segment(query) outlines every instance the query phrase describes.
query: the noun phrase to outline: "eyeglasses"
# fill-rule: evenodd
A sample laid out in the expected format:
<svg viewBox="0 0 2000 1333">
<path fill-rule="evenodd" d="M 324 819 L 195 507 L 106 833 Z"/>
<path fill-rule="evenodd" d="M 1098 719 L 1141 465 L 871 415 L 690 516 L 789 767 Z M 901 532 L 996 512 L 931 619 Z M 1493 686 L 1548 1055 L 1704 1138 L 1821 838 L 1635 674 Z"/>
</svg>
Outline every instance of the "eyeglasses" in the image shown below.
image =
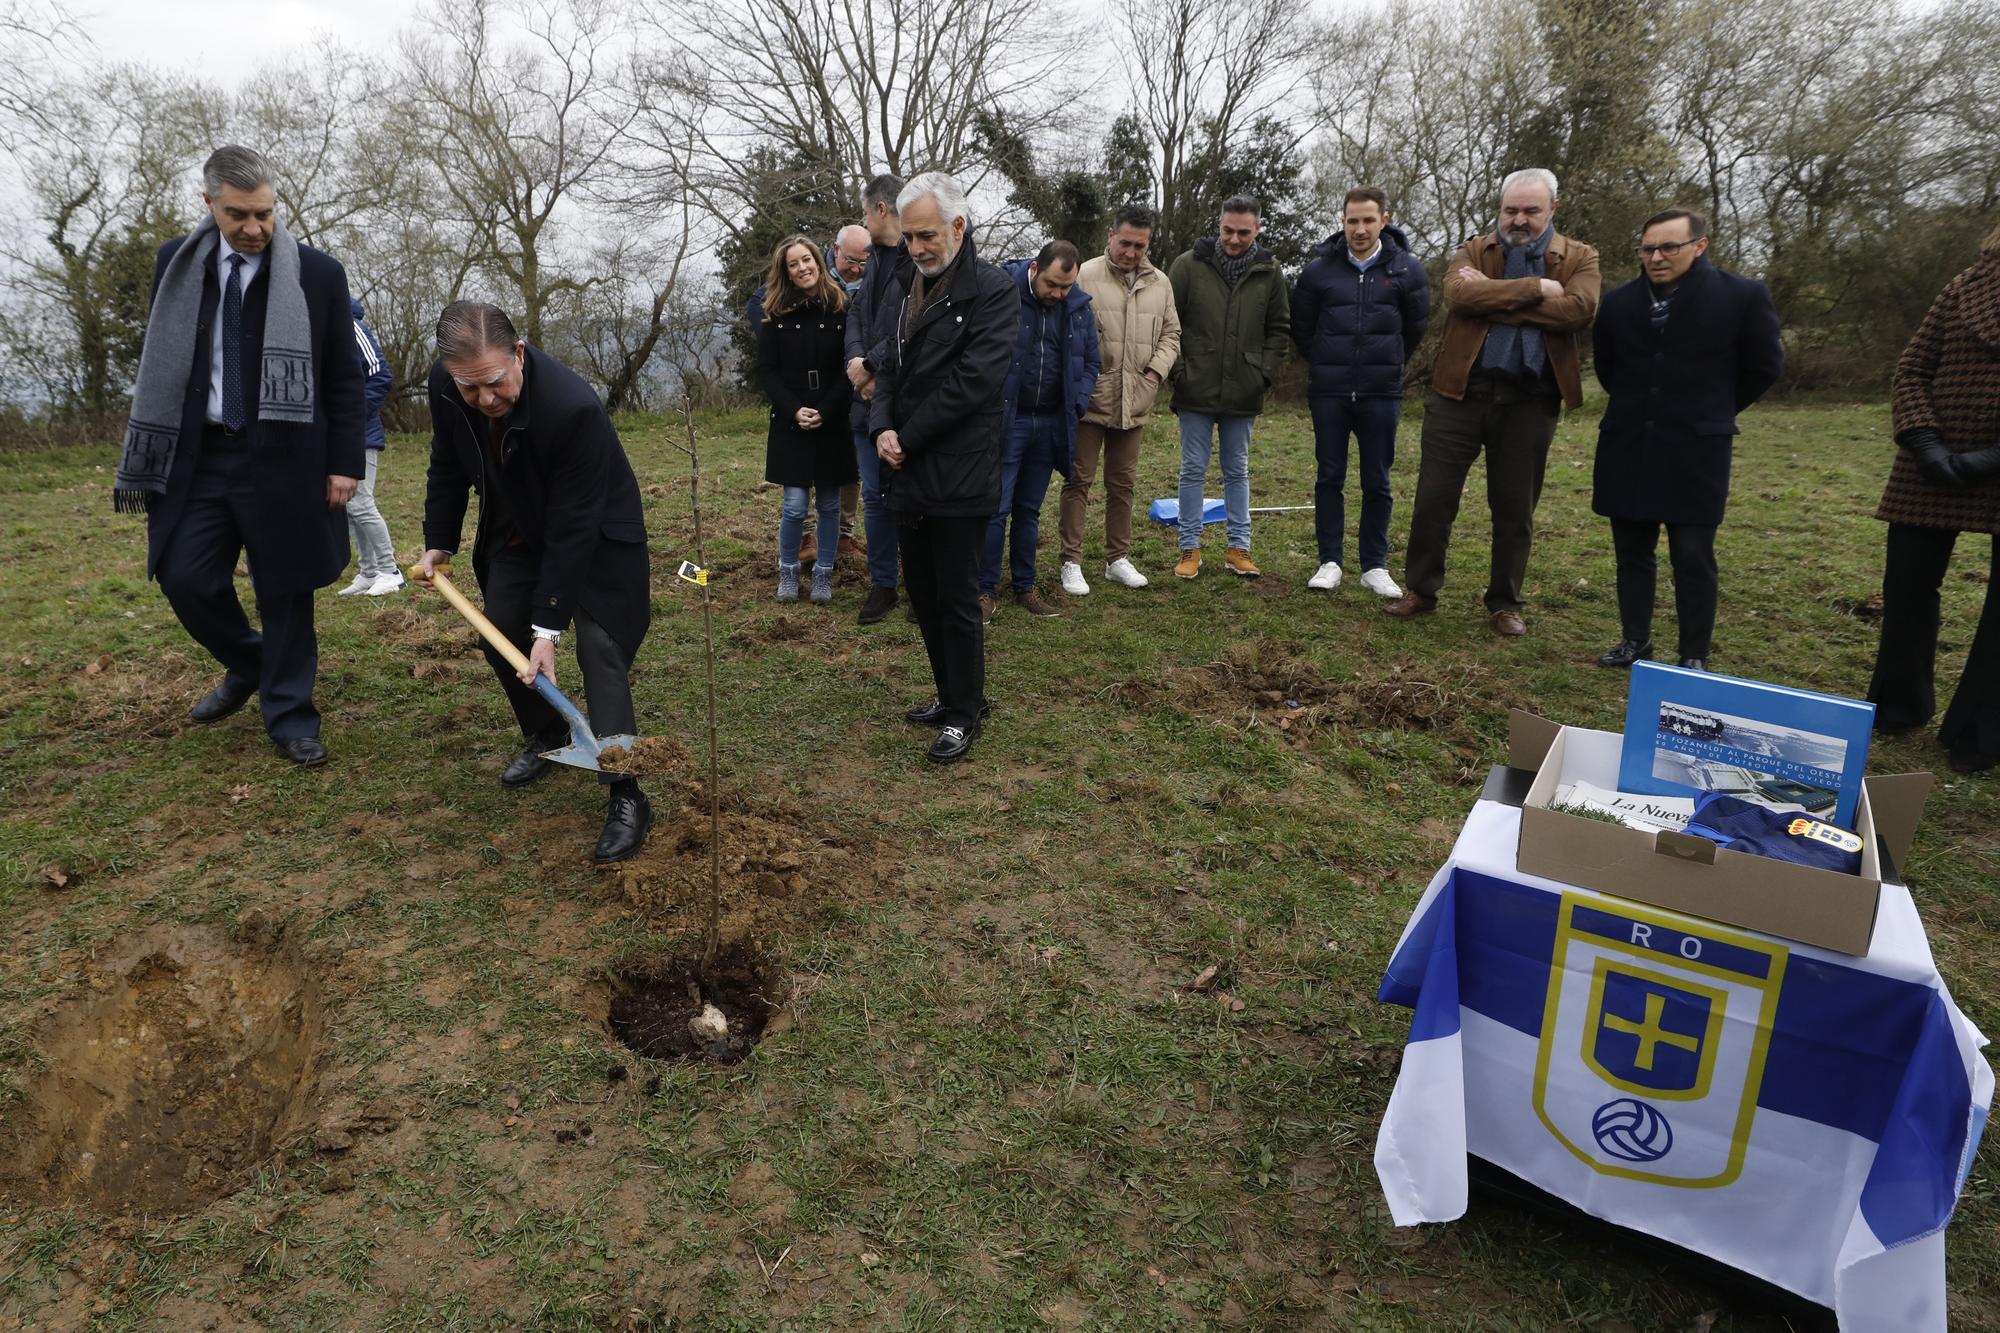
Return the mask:
<svg viewBox="0 0 2000 1333">
<path fill-rule="evenodd" d="M 1672 258 L 1685 248 L 1696 243 L 1695 239 L 1684 242 L 1674 242 L 1651 244 L 1642 244 L 1638 247 L 1642 257 L 1649 258 L 1656 254 L 1668 258 Z"/>
</svg>

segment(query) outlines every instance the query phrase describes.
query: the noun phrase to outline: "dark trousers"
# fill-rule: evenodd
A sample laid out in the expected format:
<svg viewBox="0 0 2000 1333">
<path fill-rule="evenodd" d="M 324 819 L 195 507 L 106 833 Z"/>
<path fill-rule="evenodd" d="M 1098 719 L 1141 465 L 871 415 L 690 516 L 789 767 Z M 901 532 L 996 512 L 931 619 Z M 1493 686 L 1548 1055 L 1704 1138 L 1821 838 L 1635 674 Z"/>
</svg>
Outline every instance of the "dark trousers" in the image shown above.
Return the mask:
<svg viewBox="0 0 2000 1333">
<path fill-rule="evenodd" d="M 1319 561 L 1342 563 L 1345 528 L 1344 492 L 1351 434 L 1359 452 L 1361 502 L 1358 541 L 1359 566 L 1362 571 L 1386 567 L 1392 504 L 1390 477 L 1402 402 L 1394 397 L 1310 398 L 1317 468 L 1314 491 L 1314 519 Z"/>
<path fill-rule="evenodd" d="M 990 517 L 898 517 L 898 535 L 905 585 L 925 643 L 939 699 L 945 710 L 944 723 L 970 730 L 978 726 L 979 711 L 985 702 L 983 629 L 978 601 L 978 572 L 982 543 L 991 522 Z"/>
<path fill-rule="evenodd" d="M 629 675 L 632 660 L 603 627 L 579 608 L 575 611 L 572 631 L 585 699 L 582 705 L 593 730 L 600 738 L 637 732 Z M 504 635 L 525 654 L 533 644 L 530 600 L 539 576 L 539 558 L 526 548 L 517 546 L 499 549 L 486 562 L 486 577 L 481 585 L 485 614 Z M 547 750 L 566 743 L 570 732 L 558 713 L 535 689 L 521 682 L 513 666 L 490 646 L 482 645 L 487 660 L 501 683 L 526 740 Z M 600 780 L 612 782 L 607 773 Z"/>
<path fill-rule="evenodd" d="M 1940 588 L 1958 535 L 1957 531 L 1892 523 L 1888 530 L 1883 592 L 1884 610 L 1877 661 L 1867 698 L 1876 705 L 1876 728 L 1889 732 L 1925 725 L 1935 711 L 1935 660 L 1940 624 Z M 1958 687 L 1938 733 L 1952 754 L 2000 757 L 2000 538 L 1991 538 L 1991 567 L 1980 619 Z"/>
<path fill-rule="evenodd" d="M 1546 459 L 1561 410 L 1561 397 L 1483 380 L 1475 375 L 1463 401 L 1452 401 L 1432 391 L 1427 397 L 1420 447 L 1421 461 L 1406 562 L 1406 586 L 1421 596 L 1434 599 L 1444 584 L 1447 549 L 1467 476 L 1483 448 L 1486 455 L 1488 505 L 1492 520 L 1491 561 L 1485 604 L 1489 612 L 1518 611 L 1524 606 L 1523 587 L 1532 544 L 1534 512 L 1542 489 Z"/>
<path fill-rule="evenodd" d="M 257 502 L 253 484 L 253 461 L 246 445 L 227 443 L 215 431 L 205 438 L 186 506 L 155 572 L 164 593 L 186 632 L 221 663 L 232 684 L 256 689 L 266 732 L 279 743 L 320 734 L 320 717 L 312 698 L 318 666 L 312 590 L 274 595 L 259 586 L 257 571 L 262 562 L 278 563 L 278 555 L 260 551 L 256 524 L 248 521 Z M 252 629 L 234 585 L 235 566 L 246 547 L 262 634 Z"/>
<path fill-rule="evenodd" d="M 1679 658 L 1705 658 L 1710 655 L 1718 598 L 1718 567 L 1714 551 L 1717 526 L 1666 523 L 1667 539 L 1674 586 Z M 1623 637 L 1637 643 L 1650 642 L 1657 580 L 1656 549 L 1661 522 L 1611 518 L 1616 567 L 1616 585 Z"/>
<path fill-rule="evenodd" d="M 1035 587 L 1040 519 L 1066 424 L 1059 415 L 1016 413 L 1003 443 L 1001 502 L 985 536 L 979 578 L 980 592 L 993 597 L 997 594 L 1003 549 L 1010 553 L 1011 590 L 1019 595 Z M 1010 517 L 1012 522 L 1012 544 L 1006 541 Z"/>
</svg>

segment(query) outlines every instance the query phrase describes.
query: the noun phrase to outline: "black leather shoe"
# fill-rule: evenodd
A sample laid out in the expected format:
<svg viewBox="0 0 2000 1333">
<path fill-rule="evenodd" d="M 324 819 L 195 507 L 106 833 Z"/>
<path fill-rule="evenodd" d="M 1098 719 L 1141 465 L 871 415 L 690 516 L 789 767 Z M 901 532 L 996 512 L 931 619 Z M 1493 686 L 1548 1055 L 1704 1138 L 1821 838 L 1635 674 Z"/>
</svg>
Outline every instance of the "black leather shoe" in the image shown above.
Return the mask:
<svg viewBox="0 0 2000 1333">
<path fill-rule="evenodd" d="M 554 762 L 542 757 L 541 751 L 556 747 L 540 744 L 532 744 L 507 765 L 499 779 L 503 786 L 512 787 L 524 786 L 540 778 L 550 770 Z"/>
<path fill-rule="evenodd" d="M 317 767 L 327 762 L 329 752 L 318 739 L 313 737 L 299 737 L 291 740 L 274 742 L 279 753 L 289 761 L 301 767 Z"/>
<path fill-rule="evenodd" d="M 935 699 L 928 703 L 911 707 L 905 711 L 904 719 L 913 724 L 923 726 L 942 726 L 946 715 L 945 706 L 939 701 Z M 990 716 L 991 707 L 990 702 L 982 704 L 978 716 L 982 722 Z"/>
<path fill-rule="evenodd" d="M 223 680 L 191 708 L 188 719 L 196 723 L 210 723 L 226 717 L 240 710 L 256 692 L 254 688 L 235 684 L 226 675 Z"/>
<path fill-rule="evenodd" d="M 979 732 L 978 726 L 967 729 L 945 725 L 927 752 L 927 759 L 935 763 L 944 764 L 958 761 L 968 753 Z"/>
<path fill-rule="evenodd" d="M 1708 672 L 1705 658 L 1695 657 L 1683 657 L 1678 659 L 1677 665 L 1684 669 L 1700 672 Z"/>
<path fill-rule="evenodd" d="M 1608 668 L 1628 669 L 1637 661 L 1650 659 L 1654 646 L 1651 640 L 1641 642 L 1625 639 L 1606 651 L 1597 659 L 1598 665 Z"/>
<path fill-rule="evenodd" d="M 629 794 L 614 791 L 610 798 L 606 821 L 592 854 L 595 864 L 611 864 L 628 859 L 641 849 L 653 819 L 653 812 L 649 800 L 634 786 Z"/>
</svg>

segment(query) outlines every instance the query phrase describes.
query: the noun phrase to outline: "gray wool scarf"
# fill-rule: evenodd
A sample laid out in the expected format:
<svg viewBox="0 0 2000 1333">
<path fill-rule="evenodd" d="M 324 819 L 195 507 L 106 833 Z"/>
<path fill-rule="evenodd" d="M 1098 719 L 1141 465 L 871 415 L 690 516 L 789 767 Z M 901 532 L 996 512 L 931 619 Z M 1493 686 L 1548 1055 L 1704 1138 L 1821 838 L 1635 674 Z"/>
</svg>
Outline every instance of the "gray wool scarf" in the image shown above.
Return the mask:
<svg viewBox="0 0 2000 1333">
<path fill-rule="evenodd" d="M 1495 322 L 1489 326 L 1479 363 L 1483 368 L 1526 378 L 1539 378 L 1546 362 L 1546 349 L 1542 330 L 1531 326 Z M 1504 255 L 1504 279 L 1545 276 L 1545 254 L 1555 234 L 1552 222 L 1533 240 L 1521 246 L 1510 246 L 1499 237 Z"/>
<path fill-rule="evenodd" d="M 221 242 L 213 215 L 205 217 L 173 255 L 161 276 L 148 321 L 129 421 L 115 480 L 114 507 L 120 513 L 145 513 L 149 495 L 164 495 L 180 441 L 182 408 L 188 391 L 187 370 L 193 364 L 205 274 Z M 311 323 L 300 279 L 299 248 L 281 221 L 274 218 L 272 238 L 266 255 L 268 291 L 256 416 L 261 421 L 309 424 L 314 420 L 314 388 L 311 363 Z"/>
</svg>

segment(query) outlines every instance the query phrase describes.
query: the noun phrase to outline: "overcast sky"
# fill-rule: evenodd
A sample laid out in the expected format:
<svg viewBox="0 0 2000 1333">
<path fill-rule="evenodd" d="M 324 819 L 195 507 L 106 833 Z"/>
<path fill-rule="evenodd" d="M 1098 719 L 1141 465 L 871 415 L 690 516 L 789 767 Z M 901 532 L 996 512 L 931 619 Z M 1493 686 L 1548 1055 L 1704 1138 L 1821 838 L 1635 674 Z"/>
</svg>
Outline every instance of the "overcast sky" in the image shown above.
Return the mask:
<svg viewBox="0 0 2000 1333">
<path fill-rule="evenodd" d="M 414 16 L 412 0 L 266 0 L 254 5 L 229 5 L 180 0 L 83 0 L 71 8 L 105 60 L 142 62 L 157 69 L 199 74 L 227 87 L 234 87 L 272 58 L 308 45 L 319 32 L 329 32 L 350 48 L 371 52 L 387 52 L 396 33 Z"/>
</svg>

